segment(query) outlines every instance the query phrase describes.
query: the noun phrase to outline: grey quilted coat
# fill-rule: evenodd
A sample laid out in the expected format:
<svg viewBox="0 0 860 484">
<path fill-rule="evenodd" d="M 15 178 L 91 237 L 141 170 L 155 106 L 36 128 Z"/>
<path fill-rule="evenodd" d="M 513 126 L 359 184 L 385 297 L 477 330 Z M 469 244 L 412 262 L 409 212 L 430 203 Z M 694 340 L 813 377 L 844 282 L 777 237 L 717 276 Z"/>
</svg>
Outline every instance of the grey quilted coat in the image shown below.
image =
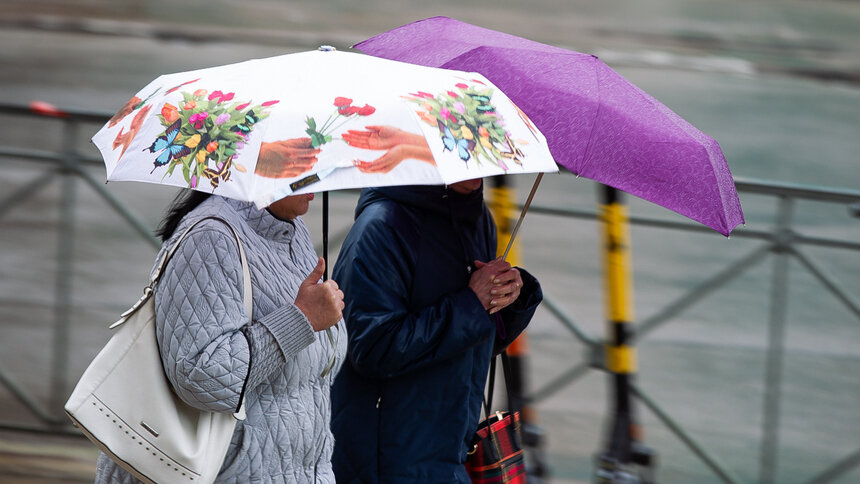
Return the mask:
<svg viewBox="0 0 860 484">
<path fill-rule="evenodd" d="M 334 350 L 325 332 L 315 333 L 305 317 L 293 303 L 299 286 L 315 266 L 317 259 L 308 230 L 301 218 L 287 223 L 250 204 L 212 196 L 188 214 L 164 247 L 170 247 L 191 221 L 212 214 L 229 221 L 242 239 L 250 267 L 253 293 L 253 321 L 249 326 L 242 302 L 242 272 L 236 245 L 228 228 L 218 221 L 208 220 L 194 228 L 174 255 L 156 289 L 157 335 L 166 372 L 180 397 L 193 406 L 213 411 L 234 412 L 244 394 L 247 419 L 238 423 L 217 483 L 335 483 L 330 463 L 334 442 L 330 430 L 330 386 L 346 352 L 345 326 L 341 321 L 334 332 L 337 342 L 336 369 L 322 379 L 321 375 Z M 96 483 L 134 483 L 139 482 L 102 453 L 99 458 Z"/>
</svg>

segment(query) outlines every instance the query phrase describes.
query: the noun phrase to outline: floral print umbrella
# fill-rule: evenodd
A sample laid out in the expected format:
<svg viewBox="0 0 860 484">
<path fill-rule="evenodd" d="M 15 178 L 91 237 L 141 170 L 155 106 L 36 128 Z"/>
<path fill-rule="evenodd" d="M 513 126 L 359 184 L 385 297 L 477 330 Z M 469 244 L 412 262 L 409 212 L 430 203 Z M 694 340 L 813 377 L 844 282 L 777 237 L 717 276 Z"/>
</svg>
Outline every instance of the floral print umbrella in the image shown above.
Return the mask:
<svg viewBox="0 0 860 484">
<path fill-rule="evenodd" d="M 161 76 L 142 89 L 92 138 L 105 160 L 108 180 L 132 180 L 186 187 L 253 202 L 260 208 L 291 194 L 373 186 L 415 184 L 449 184 L 468 179 L 503 174 L 558 171 L 543 136 L 503 92 L 480 74 L 413 65 L 355 53 L 339 52 L 329 48 Z"/>
</svg>

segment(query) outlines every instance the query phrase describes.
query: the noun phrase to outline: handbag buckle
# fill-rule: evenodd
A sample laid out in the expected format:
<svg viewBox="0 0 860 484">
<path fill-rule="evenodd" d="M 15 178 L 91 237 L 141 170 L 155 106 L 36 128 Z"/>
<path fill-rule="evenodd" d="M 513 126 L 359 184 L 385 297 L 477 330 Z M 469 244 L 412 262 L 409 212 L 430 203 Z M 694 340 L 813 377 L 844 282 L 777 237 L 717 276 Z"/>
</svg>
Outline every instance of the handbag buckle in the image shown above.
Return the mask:
<svg viewBox="0 0 860 484">
<path fill-rule="evenodd" d="M 109 326 L 109 329 L 113 329 L 122 324 L 144 304 L 149 298 L 153 292 L 153 288 L 151 284 L 143 288 L 143 294 L 137 302 L 130 308 L 124 312 L 120 315 L 120 319 L 115 322 Z"/>
</svg>

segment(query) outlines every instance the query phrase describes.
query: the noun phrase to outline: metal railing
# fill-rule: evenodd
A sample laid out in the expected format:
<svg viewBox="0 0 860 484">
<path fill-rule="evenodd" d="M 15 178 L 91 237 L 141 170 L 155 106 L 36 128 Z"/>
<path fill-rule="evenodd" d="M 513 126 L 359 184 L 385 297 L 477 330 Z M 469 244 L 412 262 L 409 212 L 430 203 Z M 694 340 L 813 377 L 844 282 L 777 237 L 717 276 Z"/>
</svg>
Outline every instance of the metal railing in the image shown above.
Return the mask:
<svg viewBox="0 0 860 484">
<path fill-rule="evenodd" d="M 634 340 L 641 340 L 657 328 L 670 322 L 682 312 L 757 266 L 769 255 L 773 256 L 767 344 L 765 391 L 759 473 L 759 483 L 775 483 L 776 459 L 779 443 L 780 407 L 782 391 L 788 280 L 788 260 L 794 259 L 846 308 L 860 324 L 860 301 L 856 300 L 857 288 L 851 293 L 807 253 L 805 247 L 820 247 L 850 251 L 860 252 L 860 242 L 804 235 L 795 230 L 793 216 L 797 201 L 813 201 L 844 205 L 846 216 L 860 217 L 860 191 L 736 178 L 735 183 L 740 194 L 753 194 L 774 197 L 778 200 L 776 223 L 771 230 L 738 229 L 731 237 L 758 239 L 763 243 L 685 292 L 652 315 L 636 324 Z M 529 402 L 540 402 L 593 370 L 605 371 L 604 354 L 604 340 L 590 335 L 566 315 L 560 304 L 550 296 L 545 295 L 544 305 L 587 349 L 587 357 L 526 397 Z M 742 483 L 710 452 L 688 432 L 635 381 L 630 388 L 634 396 L 693 452 L 723 483 Z M 808 484 L 821 484 L 832 481 L 860 465 L 860 449 L 855 449 L 842 459 L 823 469 L 810 480 Z M 661 229 L 702 232 L 711 230 L 702 226 L 647 217 L 630 216 L 630 224 Z M 597 214 L 590 211 L 562 209 L 532 205 L 530 212 L 560 217 L 595 219 Z"/>
<path fill-rule="evenodd" d="M 777 223 L 769 230 L 743 228 L 734 232 L 732 237 L 761 240 L 759 246 L 705 279 L 649 317 L 636 323 L 635 339 L 640 340 L 677 317 L 680 313 L 753 268 L 770 254 L 774 261 L 771 283 L 763 426 L 759 481 L 765 483 L 773 482 L 779 437 L 786 312 L 787 261 L 795 259 L 860 322 L 860 307 L 855 294 L 846 289 L 806 252 L 805 247 L 814 246 L 847 251 L 855 257 L 860 248 L 860 242 L 804 235 L 794 229 L 793 213 L 796 202 L 808 200 L 844 205 L 849 212 L 860 212 L 860 191 L 741 179 L 735 179 L 739 193 L 773 197 L 778 200 Z M 78 145 L 82 125 L 99 126 L 108 120 L 110 114 L 53 109 L 49 106 L 28 107 L 0 105 L 0 115 L 19 117 L 51 117 L 63 126 L 63 149 L 57 151 L 0 146 L 0 162 L 12 160 L 47 164 L 47 169 L 35 178 L 15 188 L 0 200 L 0 221 L 58 175 L 63 177 L 57 249 L 58 267 L 55 280 L 53 312 L 53 337 L 49 401 L 46 407 L 16 383 L 14 378 L 0 364 L 0 383 L 43 424 L 35 426 L 0 420 L 0 429 L 61 433 L 73 433 L 61 411 L 70 388 L 65 376 L 69 358 L 69 317 L 71 305 L 72 258 L 76 228 L 74 212 L 77 181 L 82 181 L 96 193 L 138 233 L 140 237 L 155 249 L 161 246 L 148 226 L 89 172 L 92 167 L 103 167 L 102 160 L 84 155 Z M 591 371 L 604 369 L 602 338 L 591 336 L 568 316 L 557 301 L 545 291 L 544 307 L 587 348 L 588 357 L 527 396 L 530 402 L 540 402 Z M 741 482 L 639 385 L 632 383 L 633 396 L 647 408 L 723 482 L 733 483 Z M 827 483 L 860 465 L 860 449 L 847 453 L 845 458 L 822 470 L 810 483 Z M 630 216 L 631 225 L 663 230 L 711 232 L 703 226 L 655 218 Z M 596 211 L 562 209 L 531 204 L 530 213 L 558 217 L 597 220 Z"/>
</svg>

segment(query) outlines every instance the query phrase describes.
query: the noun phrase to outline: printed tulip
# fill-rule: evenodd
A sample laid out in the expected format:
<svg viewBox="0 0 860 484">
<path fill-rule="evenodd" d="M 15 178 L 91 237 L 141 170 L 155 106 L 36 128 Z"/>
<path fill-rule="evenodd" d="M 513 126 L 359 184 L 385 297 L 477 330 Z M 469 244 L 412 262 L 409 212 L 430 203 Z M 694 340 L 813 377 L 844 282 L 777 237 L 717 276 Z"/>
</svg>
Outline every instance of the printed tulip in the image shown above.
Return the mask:
<svg viewBox="0 0 860 484">
<path fill-rule="evenodd" d="M 218 142 L 216 141 L 210 141 L 206 146 L 206 151 L 210 153 L 214 152 L 218 147 Z"/>
<path fill-rule="evenodd" d="M 337 107 L 340 108 L 342 107 L 351 105 L 353 101 L 352 99 L 344 97 L 336 97 L 333 104 Z"/>
<path fill-rule="evenodd" d="M 341 96 L 335 98 L 333 104 L 336 108 L 334 113 L 330 114 L 326 120 L 322 123 L 318 124 L 315 118 L 310 116 L 306 117 L 306 122 L 307 128 L 304 132 L 311 138 L 311 147 L 316 148 L 332 141 L 333 137 L 333 133 L 337 132 L 347 121 L 355 115 L 362 116 L 369 116 L 376 112 L 376 108 L 366 103 L 361 107 L 353 105 L 353 99 Z"/>
<path fill-rule="evenodd" d="M 200 142 L 202 138 L 200 134 L 194 134 L 184 143 L 186 147 L 192 148 L 192 149 L 197 147 Z"/>
<path fill-rule="evenodd" d="M 213 101 L 211 100 L 217 99 L 218 104 L 219 103 L 232 100 L 234 97 L 234 93 L 232 92 L 225 94 L 221 90 L 216 90 L 209 95 L 208 100 Z"/>
<path fill-rule="evenodd" d="M 186 110 L 191 110 L 195 108 L 196 106 L 196 102 L 193 100 L 189 100 L 183 105 L 183 109 Z"/>
<path fill-rule="evenodd" d="M 178 108 L 166 102 L 162 108 L 161 113 L 165 121 L 168 125 L 171 124 L 179 118 Z"/>
<path fill-rule="evenodd" d="M 195 91 L 194 90 L 193 96 L 196 97 L 202 97 L 206 95 L 208 91 L 205 89 L 199 89 Z M 210 99 L 211 101 L 211 97 L 210 95 Z"/>
<path fill-rule="evenodd" d="M 375 108 L 367 104 L 365 104 L 365 105 L 357 110 L 357 114 L 361 116 L 368 116 L 374 113 L 376 110 Z"/>
<path fill-rule="evenodd" d="M 208 113 L 204 111 L 193 115 L 189 118 L 189 122 L 193 125 L 195 129 L 203 129 L 205 121 L 208 116 Z"/>
<path fill-rule="evenodd" d="M 461 134 L 461 136 L 465 139 L 470 140 L 474 139 L 474 135 L 470 128 L 466 126 L 462 126 L 460 130 Z"/>
</svg>

